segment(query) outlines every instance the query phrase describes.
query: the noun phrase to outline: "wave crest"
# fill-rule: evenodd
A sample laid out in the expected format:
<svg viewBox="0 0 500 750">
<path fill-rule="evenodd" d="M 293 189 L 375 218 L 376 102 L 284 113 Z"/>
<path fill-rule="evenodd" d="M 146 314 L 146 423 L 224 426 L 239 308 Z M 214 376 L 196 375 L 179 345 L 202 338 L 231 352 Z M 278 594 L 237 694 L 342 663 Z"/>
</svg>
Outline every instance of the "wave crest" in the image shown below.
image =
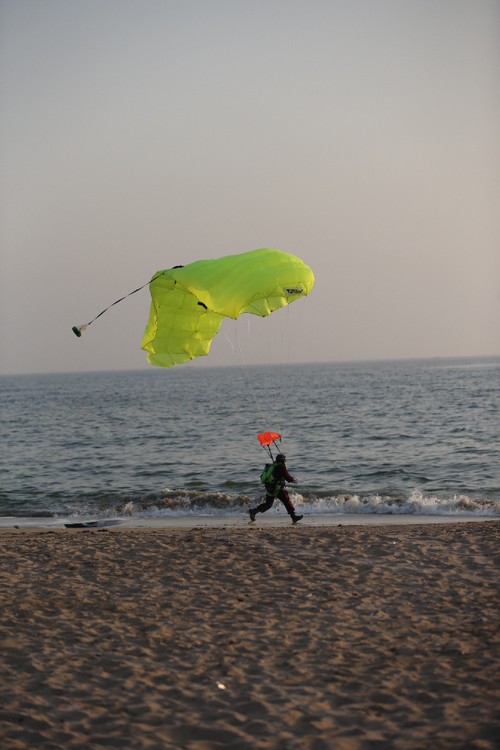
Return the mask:
<svg viewBox="0 0 500 750">
<path fill-rule="evenodd" d="M 293 503 L 299 508 L 308 513 L 418 515 L 453 516 L 484 516 L 493 517 L 500 516 L 500 500 L 476 499 L 461 494 L 447 498 L 425 496 L 416 490 L 408 497 L 395 497 L 380 495 L 365 496 L 347 493 L 321 496 L 310 493 L 292 493 Z M 128 501 L 116 507 L 117 513 L 130 516 L 143 515 L 190 515 L 199 514 L 206 515 L 240 513 L 261 499 L 244 494 L 231 494 L 226 492 L 183 489 L 166 489 L 161 496 L 141 498 Z M 277 499 L 270 513 L 283 513 L 283 505 Z"/>
</svg>

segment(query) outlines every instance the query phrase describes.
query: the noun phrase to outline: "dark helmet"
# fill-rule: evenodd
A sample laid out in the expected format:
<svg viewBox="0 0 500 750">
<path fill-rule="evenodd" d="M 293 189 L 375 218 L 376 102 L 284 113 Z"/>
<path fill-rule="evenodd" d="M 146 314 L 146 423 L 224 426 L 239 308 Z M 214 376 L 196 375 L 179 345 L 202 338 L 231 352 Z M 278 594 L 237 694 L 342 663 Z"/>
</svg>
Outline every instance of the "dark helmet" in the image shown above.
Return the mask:
<svg viewBox="0 0 500 750">
<path fill-rule="evenodd" d="M 286 457 L 285 455 L 280 453 L 280 454 L 277 455 L 275 461 L 277 463 L 285 463 L 286 461 Z"/>
</svg>

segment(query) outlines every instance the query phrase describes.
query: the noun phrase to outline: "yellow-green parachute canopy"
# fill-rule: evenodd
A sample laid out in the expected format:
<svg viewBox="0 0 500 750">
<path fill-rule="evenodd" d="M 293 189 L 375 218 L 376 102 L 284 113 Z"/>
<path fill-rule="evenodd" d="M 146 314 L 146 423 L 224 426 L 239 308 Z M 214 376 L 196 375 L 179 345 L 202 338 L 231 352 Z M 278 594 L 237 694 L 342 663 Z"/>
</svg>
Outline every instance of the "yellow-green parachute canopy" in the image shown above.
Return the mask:
<svg viewBox="0 0 500 750">
<path fill-rule="evenodd" d="M 244 253 L 211 260 L 200 260 L 187 265 L 156 272 L 149 285 L 152 299 L 149 319 L 142 340 L 142 348 L 148 352 L 148 361 L 154 365 L 168 367 L 185 362 L 196 357 L 208 354 L 212 340 L 218 331 L 224 317 L 237 318 L 242 312 L 265 316 L 309 293 L 314 283 L 313 271 L 298 257 L 275 249 L 263 248 Z"/>
</svg>

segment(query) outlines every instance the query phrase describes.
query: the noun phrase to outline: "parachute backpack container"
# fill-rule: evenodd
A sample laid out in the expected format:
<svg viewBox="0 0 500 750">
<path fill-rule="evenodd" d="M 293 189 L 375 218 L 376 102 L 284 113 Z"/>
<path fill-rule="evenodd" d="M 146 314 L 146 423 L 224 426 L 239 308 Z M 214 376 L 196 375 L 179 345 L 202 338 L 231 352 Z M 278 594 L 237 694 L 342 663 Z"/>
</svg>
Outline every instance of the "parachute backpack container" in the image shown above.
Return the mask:
<svg viewBox="0 0 500 750">
<path fill-rule="evenodd" d="M 155 273 L 149 283 L 151 298 L 150 314 L 141 343 L 150 364 L 167 368 L 207 354 L 225 316 L 236 320 L 244 312 L 264 317 L 308 294 L 314 285 L 314 273 L 298 256 L 270 248 L 261 249 L 211 260 L 199 260 L 184 266 L 178 266 Z M 144 287 L 139 288 L 119 299 L 100 313 L 88 323 L 71 328 L 79 338 L 87 327 L 111 307 Z"/>
</svg>

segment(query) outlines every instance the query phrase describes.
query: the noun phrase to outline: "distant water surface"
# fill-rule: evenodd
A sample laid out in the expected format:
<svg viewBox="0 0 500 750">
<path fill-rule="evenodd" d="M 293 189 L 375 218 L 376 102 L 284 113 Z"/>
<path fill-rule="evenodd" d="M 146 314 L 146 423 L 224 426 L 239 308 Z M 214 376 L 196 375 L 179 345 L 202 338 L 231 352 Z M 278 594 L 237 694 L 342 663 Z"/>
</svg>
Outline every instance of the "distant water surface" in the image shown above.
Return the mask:
<svg viewBox="0 0 500 750">
<path fill-rule="evenodd" d="M 293 489 L 296 506 L 308 513 L 378 513 L 500 517 L 500 358 L 295 365 L 239 368 L 182 367 L 128 372 L 8 376 L 0 377 L 3 448 L 0 458 L 0 516 L 99 517 L 242 513 L 261 495 L 259 475 L 267 456 L 255 437 L 259 431 L 271 429 L 281 432 L 290 471 L 301 480 Z"/>
</svg>

